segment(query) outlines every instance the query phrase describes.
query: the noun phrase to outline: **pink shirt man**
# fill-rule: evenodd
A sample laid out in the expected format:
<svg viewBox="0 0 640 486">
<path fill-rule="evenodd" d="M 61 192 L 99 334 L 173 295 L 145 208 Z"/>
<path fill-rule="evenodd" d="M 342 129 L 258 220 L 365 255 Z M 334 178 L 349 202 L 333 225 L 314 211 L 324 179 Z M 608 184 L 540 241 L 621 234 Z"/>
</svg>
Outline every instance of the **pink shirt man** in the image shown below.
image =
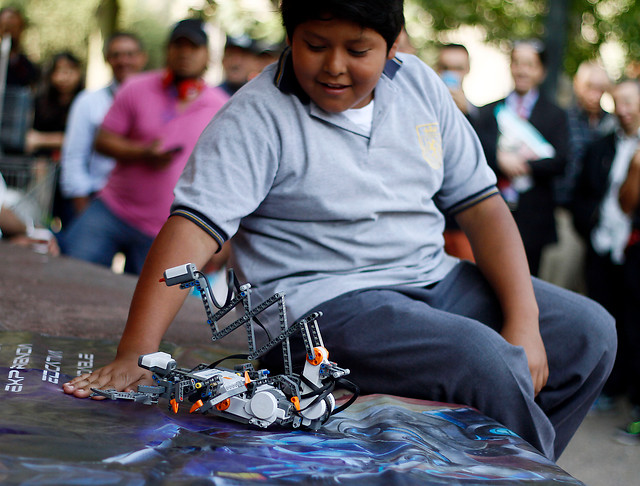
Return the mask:
<svg viewBox="0 0 640 486">
<path fill-rule="evenodd" d="M 220 88 L 203 87 L 198 97 L 183 110 L 179 112 L 179 100 L 175 88 L 167 87 L 164 81 L 166 71 L 154 71 L 135 76 L 126 82 L 117 93 L 113 104 L 101 126 L 106 130 L 146 144 L 157 140 L 164 149 L 178 149 L 172 163 L 162 169 L 154 168 L 142 162 L 117 163 L 99 197 L 114 214 L 143 233 L 155 237 L 168 217 L 173 197 L 173 189 L 203 129 L 229 98 Z"/>
</svg>

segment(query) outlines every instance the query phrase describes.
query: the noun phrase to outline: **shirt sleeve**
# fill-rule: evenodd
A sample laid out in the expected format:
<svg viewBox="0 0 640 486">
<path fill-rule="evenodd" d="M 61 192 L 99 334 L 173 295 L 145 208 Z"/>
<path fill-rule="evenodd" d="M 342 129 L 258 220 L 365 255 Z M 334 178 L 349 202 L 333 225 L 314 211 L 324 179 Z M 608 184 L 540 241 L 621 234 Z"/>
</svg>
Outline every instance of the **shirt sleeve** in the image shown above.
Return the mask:
<svg viewBox="0 0 640 486">
<path fill-rule="evenodd" d="M 117 92 L 112 105 L 106 114 L 102 123 L 101 128 L 113 133 L 124 136 L 128 136 L 133 128 L 133 124 L 136 118 L 135 113 L 135 101 L 136 91 L 133 84 L 125 82 Z"/>
<path fill-rule="evenodd" d="M 449 214 L 455 214 L 487 198 L 499 194 L 496 184 L 497 180 L 495 174 L 488 164 L 480 141 L 474 129 L 468 120 L 455 104 L 450 94 L 443 83 L 435 83 L 441 102 L 439 108 L 439 117 L 441 129 L 444 171 L 443 184 L 434 199 L 439 208 Z"/>
<path fill-rule="evenodd" d="M 197 224 L 221 244 L 236 233 L 242 218 L 252 213 L 269 193 L 277 172 L 279 157 L 279 138 L 276 118 L 267 108 L 255 89 L 249 96 L 238 92 L 216 115 L 202 133 L 176 186 L 172 215 L 184 216 Z"/>
<path fill-rule="evenodd" d="M 62 150 L 60 181 L 62 193 L 67 197 L 80 197 L 89 195 L 91 191 L 91 181 L 89 171 L 89 162 L 93 149 L 93 145 L 96 132 L 96 128 L 91 122 L 91 98 L 85 93 L 79 96 L 73 103 L 71 107 Z"/>
</svg>

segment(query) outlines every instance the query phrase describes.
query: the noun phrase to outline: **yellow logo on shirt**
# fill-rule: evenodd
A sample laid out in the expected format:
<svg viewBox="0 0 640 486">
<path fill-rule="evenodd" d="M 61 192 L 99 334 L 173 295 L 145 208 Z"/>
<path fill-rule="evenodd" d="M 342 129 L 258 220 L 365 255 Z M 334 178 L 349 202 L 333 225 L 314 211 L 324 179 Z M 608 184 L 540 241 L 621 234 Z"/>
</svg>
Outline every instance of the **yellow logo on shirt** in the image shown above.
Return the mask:
<svg viewBox="0 0 640 486">
<path fill-rule="evenodd" d="M 427 124 L 416 126 L 416 129 L 423 158 L 433 169 L 437 170 L 441 168 L 443 163 L 442 158 L 442 142 L 438 123 L 431 123 Z"/>
</svg>

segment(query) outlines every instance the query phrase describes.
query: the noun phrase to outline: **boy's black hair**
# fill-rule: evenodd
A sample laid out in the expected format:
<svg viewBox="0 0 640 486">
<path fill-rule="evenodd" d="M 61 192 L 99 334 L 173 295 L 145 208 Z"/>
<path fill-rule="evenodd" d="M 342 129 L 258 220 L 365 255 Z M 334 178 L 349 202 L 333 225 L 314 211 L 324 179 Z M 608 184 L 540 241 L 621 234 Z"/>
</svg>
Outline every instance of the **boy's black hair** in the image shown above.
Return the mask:
<svg viewBox="0 0 640 486">
<path fill-rule="evenodd" d="M 351 21 L 363 27 L 373 29 L 385 39 L 389 51 L 397 38 L 404 24 L 403 5 L 403 0 L 281 0 L 281 11 L 283 24 L 290 40 L 296 27 L 302 23 L 312 20 L 325 19 L 329 17 Z"/>
</svg>

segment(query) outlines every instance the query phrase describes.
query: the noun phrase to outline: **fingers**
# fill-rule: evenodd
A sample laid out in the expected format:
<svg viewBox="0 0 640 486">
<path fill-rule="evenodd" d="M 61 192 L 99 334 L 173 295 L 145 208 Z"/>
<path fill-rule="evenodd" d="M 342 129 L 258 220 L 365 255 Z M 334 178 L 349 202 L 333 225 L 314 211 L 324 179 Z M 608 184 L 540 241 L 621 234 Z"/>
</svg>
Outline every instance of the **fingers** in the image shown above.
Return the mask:
<svg viewBox="0 0 640 486">
<path fill-rule="evenodd" d="M 49 240 L 47 248 L 48 253 L 52 256 L 59 256 L 60 254 L 60 248 L 57 241 L 55 237 L 50 240 Z"/>
<path fill-rule="evenodd" d="M 548 367 L 546 364 L 542 369 L 536 370 L 530 370 L 532 376 L 534 391 L 536 397 L 540 392 L 546 385 L 548 379 L 549 373 Z"/>
<path fill-rule="evenodd" d="M 93 393 L 91 388 L 97 388 L 101 389 L 116 388 L 112 383 L 110 387 L 111 376 L 107 374 L 102 374 L 100 369 L 95 372 L 90 374 L 84 374 L 63 385 L 63 391 L 68 394 L 71 394 L 79 398 L 87 398 Z M 99 399 L 103 397 L 95 397 Z"/>
<path fill-rule="evenodd" d="M 511 178 L 527 174 L 530 169 L 525 159 L 517 153 L 502 151 L 500 151 L 498 159 L 498 165 L 500 170 L 506 177 Z"/>
<path fill-rule="evenodd" d="M 534 395 L 537 396 L 540 392 L 544 386 L 544 383 L 542 378 L 537 378 L 534 383 Z"/>
<path fill-rule="evenodd" d="M 73 395 L 79 398 L 86 398 L 92 394 L 91 388 L 92 386 L 88 380 L 73 380 L 63 385 L 63 389 L 64 393 Z"/>
<path fill-rule="evenodd" d="M 139 368 L 136 363 L 121 366 L 112 364 L 97 370 L 89 374 L 84 374 L 73 379 L 63 385 L 63 392 L 79 398 L 87 398 L 93 393 L 91 389 L 113 389 L 117 391 L 137 391 L 138 384 L 152 384 L 153 382 L 149 373 Z M 91 398 L 102 399 L 105 397 L 95 396 Z"/>
</svg>

